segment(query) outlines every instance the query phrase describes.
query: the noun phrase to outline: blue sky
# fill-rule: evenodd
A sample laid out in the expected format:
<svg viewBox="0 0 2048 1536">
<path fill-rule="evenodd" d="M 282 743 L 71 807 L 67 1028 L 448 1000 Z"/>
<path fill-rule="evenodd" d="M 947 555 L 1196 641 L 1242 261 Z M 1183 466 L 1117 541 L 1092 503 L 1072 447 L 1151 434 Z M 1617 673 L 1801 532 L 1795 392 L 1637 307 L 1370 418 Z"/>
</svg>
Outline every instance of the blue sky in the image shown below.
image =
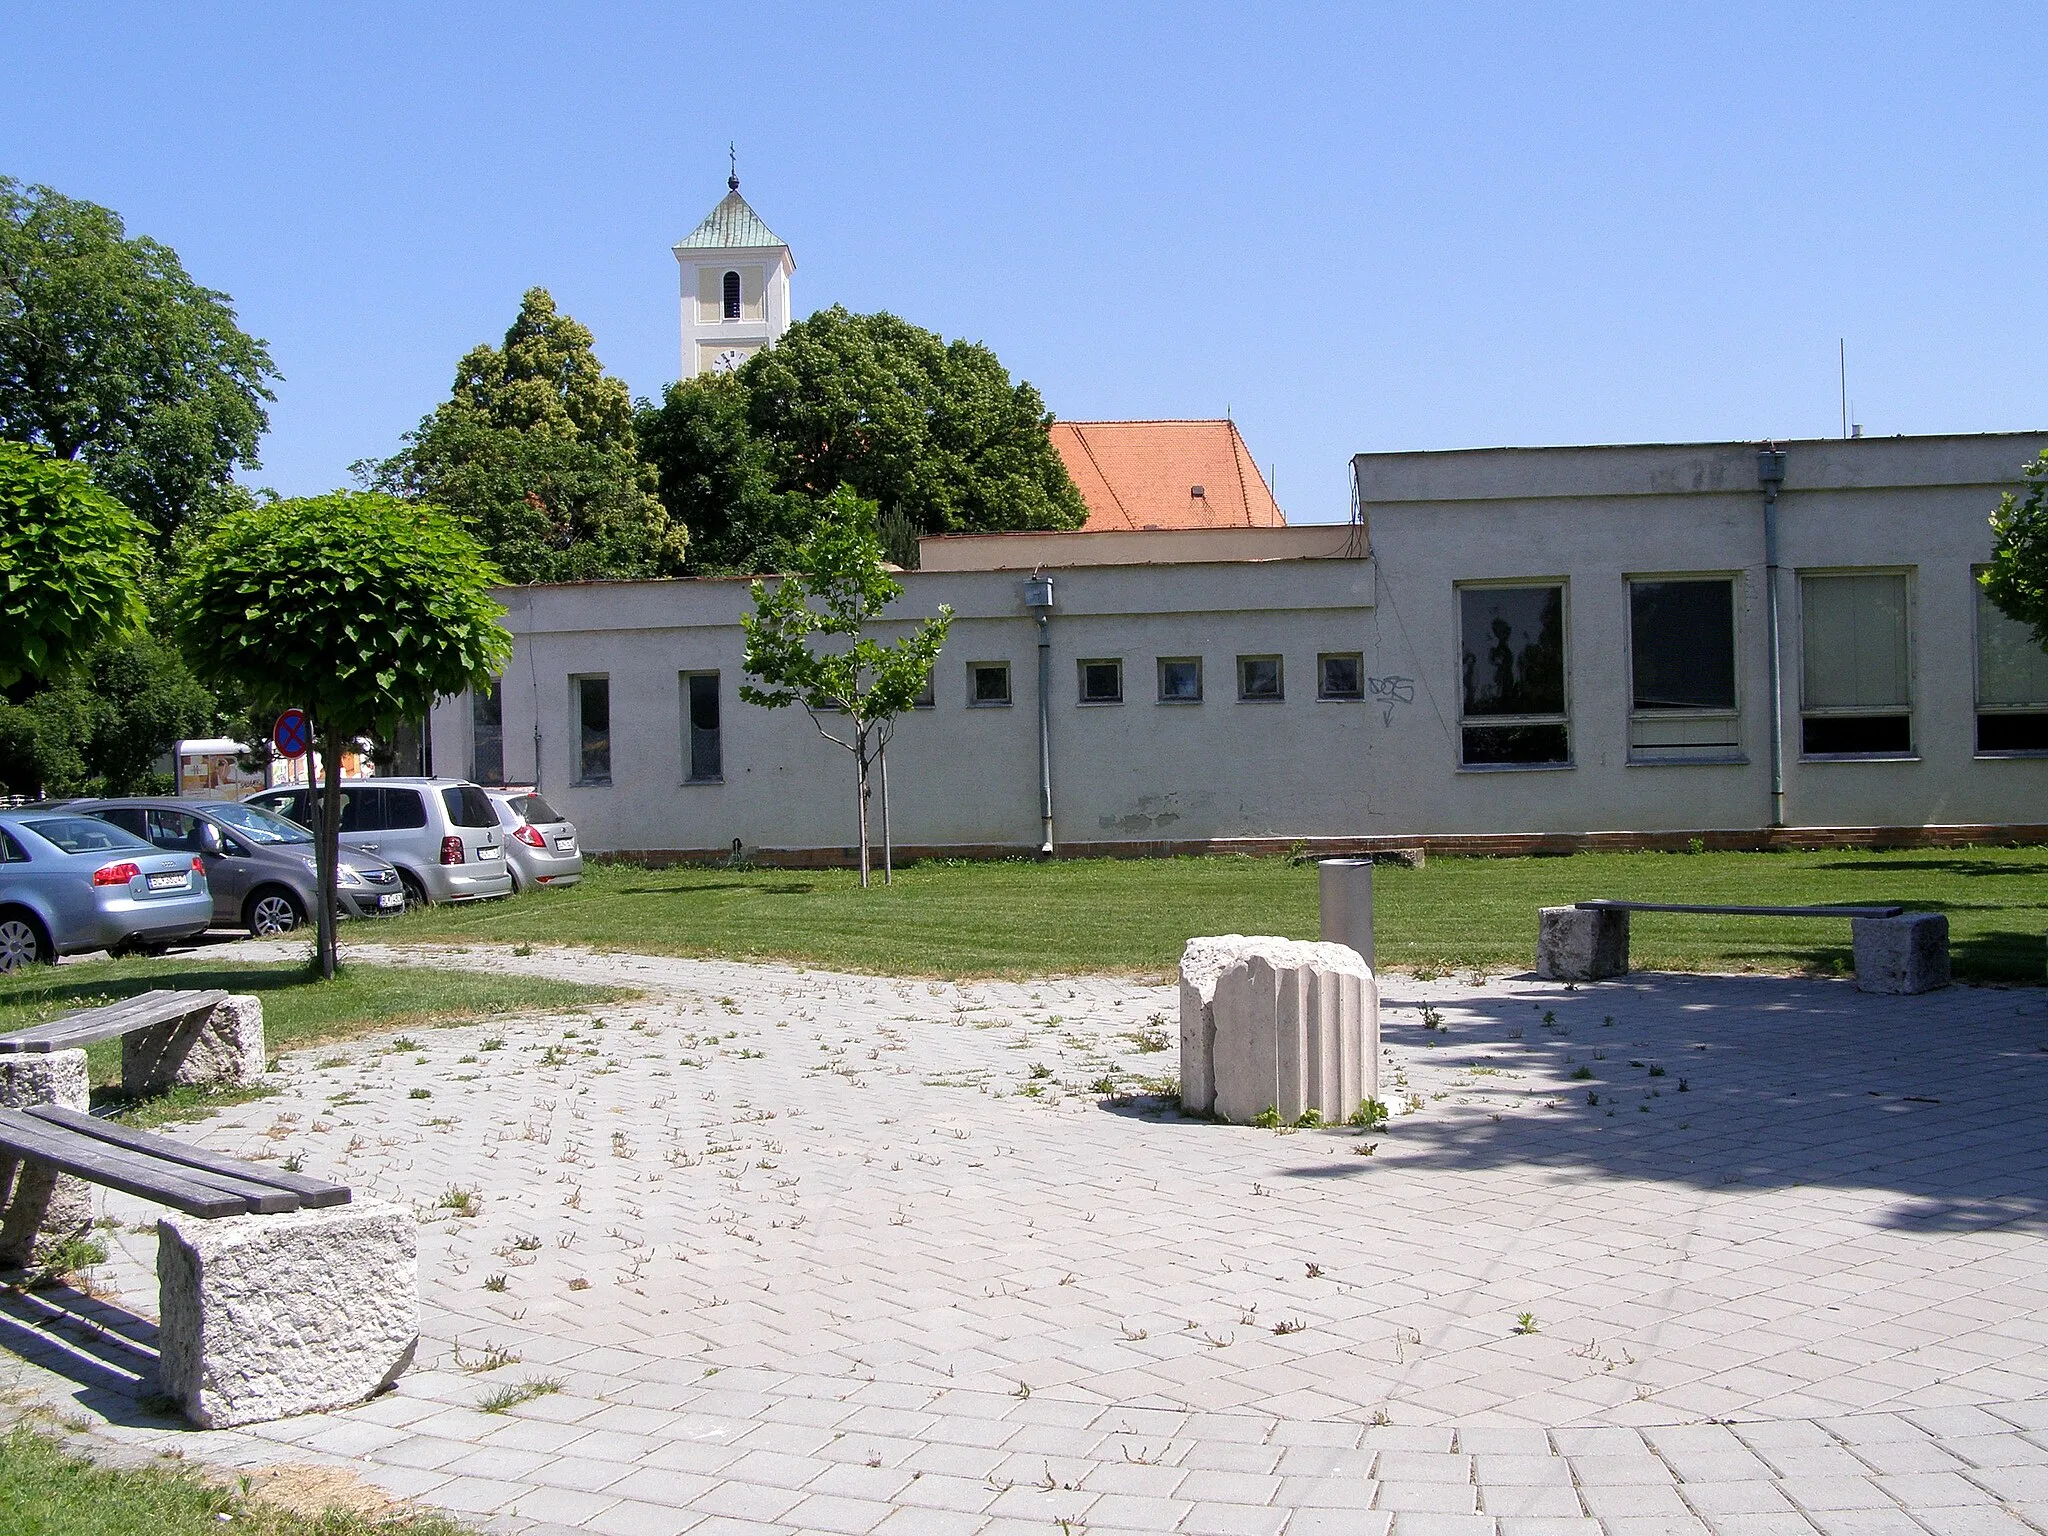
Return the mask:
<svg viewBox="0 0 2048 1536">
<path fill-rule="evenodd" d="M 353 459 L 385 453 L 445 392 L 463 350 L 502 335 L 526 286 L 541 284 L 595 332 L 604 363 L 650 397 L 677 374 L 676 271 L 668 249 L 722 195 L 727 140 L 738 141 L 745 194 L 795 252 L 798 313 L 838 301 L 986 342 L 1064 418 L 1234 416 L 1294 518 L 1343 517 L 1351 452 L 1483 445 L 1828 435 L 1839 430 L 1835 343 L 1846 335 L 1855 416 L 1874 434 L 2048 427 L 2042 338 L 2048 335 L 2048 115 L 2041 111 L 2038 8 L 2016 6 L 798 7 L 759 6 L 39 6 L 15 10 L 0 59 L 0 171 L 103 203 L 179 250 L 198 280 L 228 292 L 285 373 L 256 481 L 296 495 L 344 484 Z"/>
</svg>

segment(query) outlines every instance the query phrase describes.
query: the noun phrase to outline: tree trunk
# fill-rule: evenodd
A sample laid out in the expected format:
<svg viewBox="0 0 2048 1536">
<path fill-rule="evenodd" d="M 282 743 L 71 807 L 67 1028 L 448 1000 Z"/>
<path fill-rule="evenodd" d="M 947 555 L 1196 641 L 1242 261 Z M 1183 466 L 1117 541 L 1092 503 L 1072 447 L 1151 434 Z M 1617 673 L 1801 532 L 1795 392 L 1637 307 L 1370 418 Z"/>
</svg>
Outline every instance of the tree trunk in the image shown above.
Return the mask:
<svg viewBox="0 0 2048 1536">
<path fill-rule="evenodd" d="M 341 773 L 345 739 L 340 732 L 330 729 L 315 734 L 320 746 L 321 774 L 315 789 L 320 798 L 321 811 L 316 821 L 316 942 L 315 969 L 322 980 L 333 980 L 337 967 L 335 894 L 337 882 L 339 820 L 341 815 Z"/>
<path fill-rule="evenodd" d="M 870 846 L 868 813 L 869 791 L 869 768 L 866 732 L 859 732 L 856 736 L 855 754 L 857 767 L 857 780 L 860 886 L 866 890 L 870 883 Z"/>
</svg>

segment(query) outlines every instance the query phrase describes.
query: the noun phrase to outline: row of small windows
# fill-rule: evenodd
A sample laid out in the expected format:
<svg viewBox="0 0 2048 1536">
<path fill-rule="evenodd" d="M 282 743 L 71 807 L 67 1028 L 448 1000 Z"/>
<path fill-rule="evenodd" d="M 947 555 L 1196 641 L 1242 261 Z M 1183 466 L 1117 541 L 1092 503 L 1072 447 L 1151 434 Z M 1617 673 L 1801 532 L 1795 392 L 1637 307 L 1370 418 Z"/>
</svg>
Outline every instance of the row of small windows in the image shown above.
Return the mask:
<svg viewBox="0 0 2048 1536">
<path fill-rule="evenodd" d="M 1909 571 L 1804 572 L 1798 577 L 1800 652 L 1800 753 L 1813 760 L 1914 755 Z M 1637 762 L 1741 762 L 1734 577 L 1640 578 L 1629 583 L 1630 760 Z M 1568 590 L 1564 583 L 1459 586 L 1461 763 L 1469 767 L 1558 767 L 1572 762 L 1567 681 Z M 2003 615 L 1979 587 L 1977 591 L 1976 751 L 1984 755 L 2048 752 L 2048 659 L 2027 628 Z"/>
</svg>

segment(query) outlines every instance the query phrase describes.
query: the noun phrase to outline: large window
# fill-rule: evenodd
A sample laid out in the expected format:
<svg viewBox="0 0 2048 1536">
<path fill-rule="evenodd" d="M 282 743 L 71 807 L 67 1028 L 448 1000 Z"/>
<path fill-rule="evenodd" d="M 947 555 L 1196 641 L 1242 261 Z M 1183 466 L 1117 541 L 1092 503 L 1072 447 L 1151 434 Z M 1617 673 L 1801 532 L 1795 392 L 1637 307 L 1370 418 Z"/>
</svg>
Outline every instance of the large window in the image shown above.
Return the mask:
<svg viewBox="0 0 2048 1536">
<path fill-rule="evenodd" d="M 1121 659 L 1085 659 L 1078 662 L 1079 686 L 1079 701 L 1083 704 L 1121 704 L 1123 700 Z"/>
<path fill-rule="evenodd" d="M 603 676 L 584 676 L 571 679 L 572 700 L 576 715 L 577 745 L 575 764 L 575 783 L 583 785 L 610 785 L 612 778 L 612 760 L 610 730 L 609 679 Z"/>
<path fill-rule="evenodd" d="M 1158 686 L 1158 702 L 1163 703 L 1201 703 L 1203 695 L 1202 658 L 1157 658 Z"/>
<path fill-rule="evenodd" d="M 719 672 L 708 671 L 681 674 L 684 719 L 686 783 L 722 783 L 722 743 Z"/>
<path fill-rule="evenodd" d="M 1565 588 L 1559 584 L 1507 586 L 1465 586 L 1458 589 L 1461 642 L 1461 761 L 1468 767 L 1523 767 L 1561 765 L 1570 763 L 1566 682 Z"/>
<path fill-rule="evenodd" d="M 967 664 L 968 688 L 968 707 L 1008 707 L 1012 702 L 1009 662 L 971 662 Z"/>
<path fill-rule="evenodd" d="M 472 712 L 472 743 L 471 778 L 476 783 L 493 786 L 505 783 L 504 769 L 501 683 L 494 679 L 488 688 L 475 690 L 471 696 Z"/>
<path fill-rule="evenodd" d="M 1977 680 L 1976 685 L 1976 751 L 1981 754 L 2002 755 L 2048 753 L 2048 657 L 2028 626 L 2005 615 L 1979 584 L 1976 593 Z"/>
<path fill-rule="evenodd" d="M 1913 752 L 1908 577 L 1904 572 L 1801 574 L 1800 579 L 1802 654 L 1802 753 L 1812 757 L 1906 756 Z"/>
<path fill-rule="evenodd" d="M 1734 584 L 1731 578 L 1638 578 L 1629 582 L 1631 683 L 1630 760 L 1640 762 L 1732 762 L 1741 760 L 1735 660 Z"/>
</svg>

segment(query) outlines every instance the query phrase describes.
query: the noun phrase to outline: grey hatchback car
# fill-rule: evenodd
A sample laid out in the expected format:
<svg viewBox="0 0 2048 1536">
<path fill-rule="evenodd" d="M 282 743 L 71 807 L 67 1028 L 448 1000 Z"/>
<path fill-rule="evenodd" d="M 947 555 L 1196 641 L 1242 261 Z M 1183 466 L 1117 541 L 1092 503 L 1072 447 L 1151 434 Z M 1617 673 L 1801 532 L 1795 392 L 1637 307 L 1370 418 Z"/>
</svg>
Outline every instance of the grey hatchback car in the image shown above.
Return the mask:
<svg viewBox="0 0 2048 1536">
<path fill-rule="evenodd" d="M 345 848 L 375 855 L 396 867 L 408 903 L 467 901 L 512 894 L 498 817 L 485 789 L 470 782 L 441 778 L 391 777 L 341 781 L 342 813 L 338 839 Z M 305 786 L 259 791 L 242 802 L 313 828 L 318 814 L 313 791 Z"/>
<path fill-rule="evenodd" d="M 576 828 L 536 791 L 524 789 L 488 789 L 488 795 L 507 834 L 506 851 L 516 893 L 538 886 L 568 886 L 579 882 L 583 872 L 583 858 L 579 848 Z"/>
<path fill-rule="evenodd" d="M 212 901 L 200 859 L 189 853 L 167 853 L 107 823 L 60 808 L 28 808 L 0 811 L 0 973 L 34 962 L 54 962 L 59 955 L 96 950 L 157 949 L 204 932 L 212 918 Z"/>
<path fill-rule="evenodd" d="M 163 849 L 200 855 L 214 899 L 214 927 L 245 928 L 255 937 L 277 937 L 309 921 L 316 907 L 317 881 L 312 834 L 300 825 L 250 805 L 228 802 L 137 797 L 73 802 L 69 809 L 107 821 Z M 342 916 L 362 918 L 402 912 L 405 901 L 396 868 L 373 855 L 343 846 L 336 877 L 337 910 Z"/>
</svg>

